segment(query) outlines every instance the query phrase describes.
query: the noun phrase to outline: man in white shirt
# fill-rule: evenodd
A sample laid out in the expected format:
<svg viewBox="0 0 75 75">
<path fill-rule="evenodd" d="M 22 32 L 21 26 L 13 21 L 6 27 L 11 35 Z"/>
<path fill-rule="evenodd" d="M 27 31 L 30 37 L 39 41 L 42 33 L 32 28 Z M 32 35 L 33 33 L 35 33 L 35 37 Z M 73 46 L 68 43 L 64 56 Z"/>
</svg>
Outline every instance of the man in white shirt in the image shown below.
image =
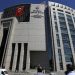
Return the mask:
<svg viewBox="0 0 75 75">
<path fill-rule="evenodd" d="M 69 75 L 75 75 L 75 71 L 72 71 L 67 74 Z"/>
<path fill-rule="evenodd" d="M 70 64 L 68 64 L 67 67 L 67 71 L 64 73 L 67 75 L 75 75 L 74 66 L 73 66 Z"/>
</svg>

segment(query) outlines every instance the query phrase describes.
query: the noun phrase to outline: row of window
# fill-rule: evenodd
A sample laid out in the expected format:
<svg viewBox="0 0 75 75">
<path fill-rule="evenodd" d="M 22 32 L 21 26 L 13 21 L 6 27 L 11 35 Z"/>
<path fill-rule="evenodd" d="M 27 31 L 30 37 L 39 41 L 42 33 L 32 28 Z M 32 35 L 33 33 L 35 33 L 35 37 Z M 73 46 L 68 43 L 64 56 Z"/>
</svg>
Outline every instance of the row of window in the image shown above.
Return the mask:
<svg viewBox="0 0 75 75">
<path fill-rule="evenodd" d="M 68 63 L 68 62 L 72 64 L 73 63 L 72 59 L 73 59 L 71 46 L 70 43 L 70 41 L 67 28 L 65 18 L 64 13 L 62 13 L 58 12 L 58 15 L 60 26 L 62 38 L 64 50 L 65 58 L 66 63 Z M 54 14 L 55 27 L 56 33 L 56 39 L 57 37 L 56 41 L 57 39 L 58 53 L 59 58 L 60 70 L 64 69 L 63 68 L 63 64 L 62 59 L 61 49 L 59 49 L 60 45 L 60 40 L 58 32 L 58 28 L 56 16 L 56 15 L 55 11 L 53 14 Z M 71 37 L 73 42 L 74 50 L 75 48 L 75 30 L 74 25 L 72 19 L 73 18 L 69 15 L 66 15 L 68 23 L 69 28 L 71 33 Z M 60 51 L 60 52 L 59 53 L 59 51 Z"/>
<path fill-rule="evenodd" d="M 63 44 L 65 57 L 66 62 L 71 62 L 72 64 L 71 58 L 72 60 L 72 52 L 71 48 L 70 41 L 67 28 L 64 14 L 62 13 L 58 13 L 59 20 L 61 32 Z M 58 28 L 56 16 L 55 11 L 54 14 L 54 19 L 55 23 L 56 35 L 57 39 L 58 53 L 59 59 L 60 67 L 61 71 L 63 69 L 63 65 L 62 61 L 61 57 L 62 58 L 61 52 L 60 54 L 59 53 L 60 41 L 59 35 L 58 32 Z M 74 27 L 73 22 L 71 17 L 69 16 L 71 15 L 65 15 L 68 16 L 68 22 L 69 20 L 68 24 L 70 25 L 71 32 L 75 34 L 74 29 L 73 31 Z M 74 35 L 72 36 L 74 37 Z M 70 22 L 70 23 L 69 24 L 69 22 Z M 75 38 L 73 38 L 73 39 L 74 39 Z M 75 42 L 74 43 L 75 45 Z M 60 50 L 61 51 L 61 48 Z M 69 56 L 69 57 L 68 58 L 68 56 Z M 60 61 L 61 60 L 61 62 Z"/>
<path fill-rule="evenodd" d="M 72 62 L 71 59 L 72 55 L 71 44 L 70 46 L 70 41 L 67 28 L 65 18 L 64 14 L 63 17 L 64 18 L 58 18 L 65 21 L 61 22 L 60 21 L 60 26 L 62 26 L 62 23 L 64 23 L 64 27 L 59 27 L 61 28 L 62 39 L 64 48 L 64 50 L 65 58 L 66 62 Z M 71 17 L 69 16 L 68 15 L 70 23 L 72 23 Z M 68 58 L 68 56 L 69 56 L 69 57 Z"/>
<path fill-rule="evenodd" d="M 75 30 L 74 25 L 72 19 L 73 18 L 69 15 L 67 15 L 67 19 L 70 31 L 73 44 L 74 50 L 75 53 Z M 70 19 L 71 20 L 68 19 L 69 17 Z M 71 23 L 72 23 L 72 24 L 71 25 Z"/>
<path fill-rule="evenodd" d="M 68 32 L 66 24 L 65 17 L 63 13 L 58 13 L 59 17 L 59 20 L 61 32 L 63 44 L 65 57 L 66 62 L 71 62 L 71 59 L 70 59 L 72 56 L 72 52 L 71 48 L 70 43 Z M 71 19 L 70 20 L 69 18 L 70 22 L 72 22 Z M 67 57 L 68 56 L 70 57 Z"/>
<path fill-rule="evenodd" d="M 59 9 L 56 10 L 59 12 L 64 12 L 63 10 Z M 65 12 L 67 14 L 72 14 L 70 12 L 66 11 Z M 55 10 L 55 8 L 52 9 Z M 72 15 L 74 15 L 73 13 Z M 73 10 L 72 9 L 72 11 L 73 11 Z"/>
<path fill-rule="evenodd" d="M 63 5 L 61 5 L 53 3 L 52 6 L 54 6 L 58 7 L 63 8 Z M 66 6 L 64 6 L 64 9 L 67 9 L 72 11 L 74 10 Z M 63 10 L 59 9 L 57 10 L 63 12 Z M 55 8 L 52 9 L 55 10 Z"/>
<path fill-rule="evenodd" d="M 21 44 L 23 43 L 18 43 L 18 50 L 17 57 L 16 66 L 15 70 L 19 71 L 17 70 L 19 70 L 20 61 L 21 49 L 22 45 L 24 45 L 24 51 L 23 62 L 22 65 L 23 63 L 23 68 L 21 69 L 25 70 L 26 66 L 26 62 L 27 52 L 27 48 L 28 44 L 27 43 Z M 15 56 L 15 51 L 16 49 L 15 48 L 17 44 L 17 43 L 12 43 L 12 51 L 10 64 L 9 69 L 12 70 L 12 68 L 14 65 L 13 64 L 15 63 L 13 63 Z"/>
</svg>

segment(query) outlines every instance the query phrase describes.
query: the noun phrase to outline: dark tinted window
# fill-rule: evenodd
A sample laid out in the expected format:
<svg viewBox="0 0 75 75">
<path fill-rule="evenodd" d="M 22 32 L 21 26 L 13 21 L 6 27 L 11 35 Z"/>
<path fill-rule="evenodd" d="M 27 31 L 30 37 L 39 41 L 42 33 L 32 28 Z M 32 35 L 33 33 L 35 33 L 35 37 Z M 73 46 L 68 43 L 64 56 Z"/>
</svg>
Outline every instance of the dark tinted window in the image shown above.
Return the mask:
<svg viewBox="0 0 75 75">
<path fill-rule="evenodd" d="M 20 4 L 22 5 L 18 5 L 11 7 L 5 9 L 3 14 L 2 17 L 2 18 L 15 17 L 17 18 L 19 22 L 29 22 L 30 18 L 30 4 Z M 19 13 L 19 11 L 20 11 L 20 12 Z"/>
</svg>

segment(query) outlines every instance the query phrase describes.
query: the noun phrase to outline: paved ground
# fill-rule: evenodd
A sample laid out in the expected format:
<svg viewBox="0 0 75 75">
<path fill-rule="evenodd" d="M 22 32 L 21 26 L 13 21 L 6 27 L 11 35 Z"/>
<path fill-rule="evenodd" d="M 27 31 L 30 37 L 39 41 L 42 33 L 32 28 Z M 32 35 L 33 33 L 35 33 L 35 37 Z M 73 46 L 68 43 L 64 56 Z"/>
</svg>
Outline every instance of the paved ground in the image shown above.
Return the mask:
<svg viewBox="0 0 75 75">
<path fill-rule="evenodd" d="M 9 75 L 37 75 L 37 70 L 30 70 L 29 72 L 25 71 L 26 72 L 9 72 Z M 43 75 L 65 75 L 63 71 L 59 71 L 61 72 L 56 72 L 46 73 Z"/>
<path fill-rule="evenodd" d="M 31 72 L 9 72 L 9 75 L 37 75 L 37 73 Z M 46 73 L 42 75 L 64 75 L 64 72 L 54 72 L 50 73 Z M 40 73 L 40 75 L 41 75 L 41 74 Z"/>
</svg>

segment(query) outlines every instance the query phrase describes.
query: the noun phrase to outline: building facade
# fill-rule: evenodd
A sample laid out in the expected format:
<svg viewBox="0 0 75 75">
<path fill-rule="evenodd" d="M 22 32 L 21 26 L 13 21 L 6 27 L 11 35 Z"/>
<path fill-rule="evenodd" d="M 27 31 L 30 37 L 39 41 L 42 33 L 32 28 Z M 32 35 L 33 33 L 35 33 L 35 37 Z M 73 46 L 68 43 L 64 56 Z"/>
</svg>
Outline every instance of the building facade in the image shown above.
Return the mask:
<svg viewBox="0 0 75 75">
<path fill-rule="evenodd" d="M 48 2 L 49 11 L 50 23 L 51 32 L 52 42 L 52 49 L 53 53 L 54 57 L 53 55 L 54 65 L 56 67 L 54 67 L 57 71 L 62 70 L 66 70 L 66 66 L 67 64 L 71 64 L 74 65 L 75 61 L 75 10 L 69 7 L 58 3 L 52 2 Z"/>
<path fill-rule="evenodd" d="M 4 10 L 0 15 L 1 15 L 0 18 L 0 66 L 5 68 L 10 71 L 18 71 L 18 72 L 28 71 L 31 69 L 35 69 L 39 64 L 46 69 L 49 70 L 59 71 L 64 70 L 64 71 L 66 70 L 66 66 L 67 64 L 71 64 L 74 65 L 75 61 L 75 10 L 69 7 L 58 3 L 48 1 L 48 5 L 42 4 L 23 4 L 17 5 L 4 9 Z"/>
<path fill-rule="evenodd" d="M 2 35 L 1 36 L 2 40 L 1 38 L 0 53 L 1 57 L 0 58 L 0 63 L 1 67 L 5 67 L 7 70 L 16 71 L 23 71 L 27 70 L 28 71 L 30 69 L 34 69 L 40 64 L 43 68 L 43 66 L 48 68 L 49 67 L 48 54 L 48 53 L 46 49 L 46 45 L 45 28 L 45 16 L 44 14 L 45 8 L 44 4 L 22 4 L 18 5 L 11 7 L 5 9 L 2 15 L 0 20 L 1 32 Z"/>
</svg>

